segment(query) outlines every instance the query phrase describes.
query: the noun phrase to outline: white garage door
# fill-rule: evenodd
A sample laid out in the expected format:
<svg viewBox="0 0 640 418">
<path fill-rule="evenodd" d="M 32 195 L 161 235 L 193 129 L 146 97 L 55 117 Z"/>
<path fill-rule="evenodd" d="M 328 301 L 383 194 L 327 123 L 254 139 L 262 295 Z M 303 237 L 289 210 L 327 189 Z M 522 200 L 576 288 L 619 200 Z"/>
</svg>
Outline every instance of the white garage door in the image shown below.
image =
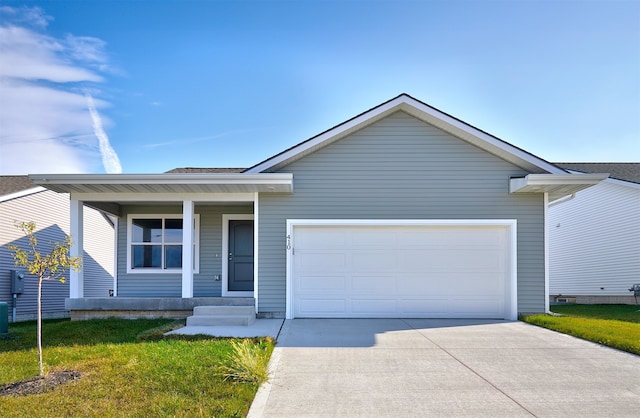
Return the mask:
<svg viewBox="0 0 640 418">
<path fill-rule="evenodd" d="M 516 221 L 506 221 L 502 224 L 471 223 L 462 225 L 458 220 L 452 224 L 417 223 L 409 225 L 380 223 L 359 225 L 306 224 L 290 224 L 291 248 L 289 252 L 291 317 L 315 317 L 364 318 L 368 317 L 429 318 L 502 318 L 515 319 L 515 275 L 512 270 L 515 251 L 512 235 Z"/>
</svg>

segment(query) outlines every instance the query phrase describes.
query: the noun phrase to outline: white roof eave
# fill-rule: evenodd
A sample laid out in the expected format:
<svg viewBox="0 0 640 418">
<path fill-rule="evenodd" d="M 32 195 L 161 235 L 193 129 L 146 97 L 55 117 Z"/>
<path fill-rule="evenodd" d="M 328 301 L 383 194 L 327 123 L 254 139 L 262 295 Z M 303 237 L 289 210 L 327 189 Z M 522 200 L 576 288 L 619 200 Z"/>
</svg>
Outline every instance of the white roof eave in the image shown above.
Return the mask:
<svg viewBox="0 0 640 418">
<path fill-rule="evenodd" d="M 594 173 L 592 174 L 530 174 L 524 177 L 514 178 L 510 179 L 510 193 L 549 193 L 549 202 L 578 192 L 601 182 L 609 177 L 609 173 Z"/>
<path fill-rule="evenodd" d="M 241 193 L 270 192 L 293 193 L 293 175 L 289 173 L 248 174 L 240 173 L 164 173 L 162 174 L 33 174 L 29 176 L 33 183 L 54 191 L 62 193 L 120 193 L 124 194 L 139 193 Z"/>
</svg>

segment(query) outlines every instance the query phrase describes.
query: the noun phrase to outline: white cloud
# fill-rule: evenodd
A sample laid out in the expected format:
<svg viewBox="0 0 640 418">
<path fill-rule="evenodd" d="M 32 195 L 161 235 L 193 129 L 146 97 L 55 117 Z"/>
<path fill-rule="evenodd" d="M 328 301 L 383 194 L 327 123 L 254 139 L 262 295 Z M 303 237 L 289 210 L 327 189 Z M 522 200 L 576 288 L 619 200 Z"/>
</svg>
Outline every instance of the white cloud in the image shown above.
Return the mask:
<svg viewBox="0 0 640 418">
<path fill-rule="evenodd" d="M 38 27 L 46 27 L 49 21 L 54 19 L 50 16 L 46 15 L 43 9 L 39 7 L 30 7 L 24 6 L 20 8 L 15 8 L 8 6 L 0 6 L 0 16 L 3 16 L 7 19 L 9 19 L 16 23 L 25 24 Z"/>
<path fill-rule="evenodd" d="M 0 8 L 0 62 L 12 64 L 0 66 L 0 127 L 0 174 L 55 173 L 95 172 L 120 170 L 118 158 L 110 144 L 97 109 L 106 105 L 104 101 L 92 98 L 89 103 L 83 92 L 92 88 L 92 97 L 99 93 L 94 84 L 104 82 L 104 77 L 99 73 L 108 68 L 108 58 L 104 51 L 105 43 L 100 39 L 68 35 L 64 38 L 55 38 L 43 32 L 50 18 L 39 8 L 14 8 L 6 6 Z"/>
<path fill-rule="evenodd" d="M 119 159 L 111 145 L 108 137 L 102 126 L 102 122 L 99 114 L 95 106 L 94 100 L 90 94 L 86 93 L 85 95 L 88 107 L 93 123 L 94 134 L 98 138 L 100 151 L 102 157 L 103 165 L 107 173 L 112 174 L 120 174 L 122 170 Z"/>
</svg>

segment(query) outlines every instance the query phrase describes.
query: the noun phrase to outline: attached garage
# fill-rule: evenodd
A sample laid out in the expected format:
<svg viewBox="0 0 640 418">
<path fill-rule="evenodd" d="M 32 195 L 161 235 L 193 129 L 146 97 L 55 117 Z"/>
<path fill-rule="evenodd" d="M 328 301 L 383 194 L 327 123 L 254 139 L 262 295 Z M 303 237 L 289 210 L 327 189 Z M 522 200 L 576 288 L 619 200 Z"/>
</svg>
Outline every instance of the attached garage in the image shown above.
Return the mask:
<svg viewBox="0 0 640 418">
<path fill-rule="evenodd" d="M 515 319 L 517 314 L 516 279 L 516 220 L 288 220 L 287 318 L 496 318 Z"/>
</svg>

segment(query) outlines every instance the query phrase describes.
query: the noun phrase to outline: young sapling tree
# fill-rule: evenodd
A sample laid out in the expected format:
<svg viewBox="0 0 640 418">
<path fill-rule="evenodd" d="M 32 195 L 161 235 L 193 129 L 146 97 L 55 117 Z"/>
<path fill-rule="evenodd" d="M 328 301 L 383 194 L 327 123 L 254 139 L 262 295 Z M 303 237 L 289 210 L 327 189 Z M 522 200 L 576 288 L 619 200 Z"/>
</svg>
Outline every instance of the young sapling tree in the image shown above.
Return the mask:
<svg viewBox="0 0 640 418">
<path fill-rule="evenodd" d="M 72 245 L 71 237 L 67 236 L 63 243 L 55 242 L 48 253 L 44 253 L 40 252 L 36 235 L 36 223 L 32 221 L 30 222 L 16 222 L 16 227 L 22 231 L 28 239 L 27 249 L 22 249 L 15 245 L 9 245 L 8 247 L 13 253 L 14 262 L 15 266 L 25 268 L 28 273 L 37 277 L 38 281 L 37 292 L 37 346 L 40 376 L 44 376 L 44 368 L 42 352 L 42 285 L 43 281 L 55 280 L 65 283 L 64 273 L 70 270 L 79 271 L 81 264 L 81 257 L 70 257 L 70 249 Z"/>
</svg>

